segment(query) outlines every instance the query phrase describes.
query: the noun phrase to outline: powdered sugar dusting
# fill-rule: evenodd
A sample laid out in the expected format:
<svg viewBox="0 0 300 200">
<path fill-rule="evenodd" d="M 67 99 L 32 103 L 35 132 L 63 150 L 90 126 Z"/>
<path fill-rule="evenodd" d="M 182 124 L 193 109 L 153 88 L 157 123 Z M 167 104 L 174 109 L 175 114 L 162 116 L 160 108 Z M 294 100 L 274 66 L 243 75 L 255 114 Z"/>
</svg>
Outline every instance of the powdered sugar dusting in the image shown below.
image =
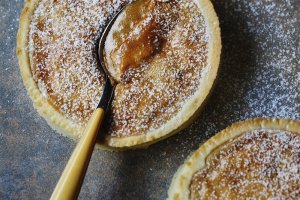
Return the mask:
<svg viewBox="0 0 300 200">
<path fill-rule="evenodd" d="M 225 199 L 242 199 L 246 197 L 250 199 L 264 198 L 269 199 L 297 199 L 300 195 L 300 136 L 294 133 L 277 130 L 255 130 L 235 139 L 212 154 L 207 160 L 205 168 L 197 172 L 194 176 L 190 187 L 192 199 L 214 198 Z"/>
<path fill-rule="evenodd" d="M 202 79 L 202 73 L 207 63 L 207 48 L 208 38 L 206 34 L 206 28 L 204 19 L 196 5 L 193 1 L 183 1 L 177 0 L 170 3 L 162 3 L 157 5 L 152 13 L 146 19 L 153 17 L 156 22 L 160 24 L 161 29 L 157 30 L 157 35 L 165 40 L 165 43 L 160 51 L 152 58 L 144 61 L 138 68 L 130 68 L 122 76 L 123 82 L 118 85 L 116 90 L 115 99 L 112 106 L 112 114 L 110 132 L 113 136 L 120 136 L 136 134 L 142 134 L 159 128 L 178 113 L 187 101 L 197 90 Z M 130 33 L 127 37 L 133 37 Z"/>
<path fill-rule="evenodd" d="M 30 27 L 29 54 L 33 75 L 44 97 L 56 108 L 67 116 L 76 121 L 83 124 L 87 121 L 92 112 L 96 107 L 99 102 L 102 92 L 104 82 L 103 77 L 97 65 L 95 48 L 96 42 L 99 37 L 102 30 L 110 18 L 126 1 L 124 0 L 100 1 L 90 0 L 68 1 L 40 1 L 34 13 Z"/>
<path fill-rule="evenodd" d="M 187 129 L 184 132 L 183 136 L 177 136 L 175 145 L 176 151 L 181 151 L 183 159 L 190 153 L 190 149 L 197 149 L 200 142 L 201 143 L 234 122 L 241 121 L 251 118 L 263 117 L 272 118 L 286 118 L 300 120 L 300 89 L 299 44 L 297 27 L 298 15 L 297 5 L 295 1 L 270 1 L 266 0 L 258 1 L 252 1 L 234 0 L 230 1 L 213 1 L 217 13 L 219 17 L 222 35 L 222 54 L 219 74 L 213 94 L 198 120 Z"/>
<path fill-rule="evenodd" d="M 56 108 L 70 118 L 84 125 L 95 108 L 101 96 L 104 82 L 103 75 L 97 67 L 95 51 L 95 44 L 100 35 L 102 29 L 114 13 L 129 1 L 122 0 L 102 1 L 83 0 L 75 1 L 53 1 L 40 1 L 32 19 L 30 30 L 29 52 L 33 75 L 44 97 Z M 172 2 L 175 6 L 167 6 L 166 12 L 161 12 L 161 9 L 156 9 L 154 14 L 162 27 L 173 27 L 166 37 L 166 43 L 161 55 L 143 63 L 141 68 L 127 71 L 124 78 L 131 77 L 126 81 L 118 85 L 113 103 L 110 121 L 108 125 L 110 135 L 118 136 L 142 134 L 160 127 L 178 113 L 187 100 L 196 92 L 201 81 L 203 68 L 205 68 L 207 61 L 207 48 L 208 38 L 206 34 L 206 28 L 204 19 L 193 0 L 177 0 Z M 168 1 L 158 3 L 158 8 L 169 5 Z M 177 18 L 170 18 L 170 13 L 176 14 Z M 138 34 L 139 30 L 134 29 L 133 33 Z"/>
</svg>

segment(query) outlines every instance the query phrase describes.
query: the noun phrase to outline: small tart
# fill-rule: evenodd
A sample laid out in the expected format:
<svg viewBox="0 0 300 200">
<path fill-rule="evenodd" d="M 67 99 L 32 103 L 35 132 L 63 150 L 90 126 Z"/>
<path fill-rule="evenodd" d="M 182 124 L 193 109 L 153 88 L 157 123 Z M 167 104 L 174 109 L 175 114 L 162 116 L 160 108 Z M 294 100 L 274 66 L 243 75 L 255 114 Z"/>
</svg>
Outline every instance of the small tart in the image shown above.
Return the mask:
<svg viewBox="0 0 300 200">
<path fill-rule="evenodd" d="M 173 179 L 168 194 L 170 199 L 243 199 L 247 198 L 252 199 L 298 199 L 300 195 L 300 177 L 299 173 L 300 167 L 300 122 L 286 119 L 253 119 L 243 122 L 236 123 L 222 131 L 210 139 L 191 155 L 179 169 Z"/>
<path fill-rule="evenodd" d="M 120 75 L 121 83 L 117 85 L 111 111 L 105 124 L 105 132 L 102 139 L 98 143 L 105 147 L 116 148 L 143 147 L 176 133 L 188 124 L 198 112 L 209 93 L 216 77 L 220 58 L 221 46 L 220 32 L 218 20 L 212 5 L 209 0 L 174 0 L 170 1 L 152 0 L 138 0 L 137 2 L 149 4 L 145 12 L 152 12 L 145 15 L 138 16 L 132 13 L 128 16 L 135 16 L 131 27 L 119 30 L 120 26 L 115 27 L 116 32 L 106 42 L 106 53 L 111 55 L 110 59 L 113 64 L 110 69 Z M 74 139 L 79 138 L 83 132 L 86 124 L 97 105 L 101 97 L 104 85 L 104 74 L 98 69 L 95 47 L 103 29 L 114 14 L 131 0 L 109 0 L 105 1 L 85 0 L 70 1 L 44 0 L 28 0 L 21 15 L 17 43 L 17 52 L 22 78 L 35 107 L 51 126 L 59 132 Z M 143 48 L 138 48 L 136 44 L 142 44 Z M 144 27 L 144 22 L 151 24 Z M 144 43 L 138 43 L 142 39 Z"/>
</svg>

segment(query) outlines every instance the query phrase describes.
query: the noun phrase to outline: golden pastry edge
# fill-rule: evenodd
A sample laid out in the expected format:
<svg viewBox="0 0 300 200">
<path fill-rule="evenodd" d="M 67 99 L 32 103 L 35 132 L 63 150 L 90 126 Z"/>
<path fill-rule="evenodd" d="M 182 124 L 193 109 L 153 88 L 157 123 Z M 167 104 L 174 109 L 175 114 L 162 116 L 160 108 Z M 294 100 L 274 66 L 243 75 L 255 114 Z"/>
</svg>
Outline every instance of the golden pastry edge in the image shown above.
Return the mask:
<svg viewBox="0 0 300 200">
<path fill-rule="evenodd" d="M 107 136 L 104 143 L 96 145 L 99 147 L 108 150 L 122 150 L 138 148 L 146 148 L 150 145 L 173 135 L 185 128 L 196 118 L 200 111 L 211 90 L 216 78 L 220 60 L 221 48 L 221 36 L 218 18 L 214 10 L 212 3 L 208 0 L 195 0 L 195 2 L 199 8 L 205 20 L 207 29 L 206 30 L 209 37 L 208 58 L 208 63 L 204 70 L 207 72 L 197 91 L 188 101 L 184 106 L 185 108 L 180 111 L 176 116 L 166 123 L 163 127 L 151 132 L 141 135 L 137 135 L 120 138 Z M 26 89 L 33 102 L 34 107 L 42 117 L 46 119 L 47 123 L 55 130 L 61 134 L 76 140 L 79 138 L 85 127 L 79 125 L 68 119 L 62 114 L 53 108 L 42 95 L 37 85 L 33 79 L 30 65 L 29 56 L 26 49 L 27 49 L 29 31 L 29 27 L 31 22 L 31 18 L 40 0 L 27 0 L 20 17 L 19 28 L 17 38 L 17 48 L 16 50 L 20 68 L 20 72 Z M 182 121 L 181 125 L 178 125 L 177 121 L 178 117 Z"/>
</svg>

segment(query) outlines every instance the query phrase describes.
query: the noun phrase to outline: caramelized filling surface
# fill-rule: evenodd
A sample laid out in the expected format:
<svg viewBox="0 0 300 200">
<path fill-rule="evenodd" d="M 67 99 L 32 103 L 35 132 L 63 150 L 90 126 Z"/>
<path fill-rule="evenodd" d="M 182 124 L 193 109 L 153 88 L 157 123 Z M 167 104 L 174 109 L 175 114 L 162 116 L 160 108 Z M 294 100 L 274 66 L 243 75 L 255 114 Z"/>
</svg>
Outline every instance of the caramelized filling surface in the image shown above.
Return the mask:
<svg viewBox="0 0 300 200">
<path fill-rule="evenodd" d="M 135 3 L 144 2 L 138 9 L 133 6 L 126 17 L 132 19 L 133 33 L 132 27 L 120 26 L 122 34 L 112 36 L 114 41 L 109 48 L 116 50 L 117 54 L 111 53 L 112 58 L 119 62 L 118 69 L 122 70 L 122 82 L 117 86 L 107 127 L 108 133 L 115 137 L 143 134 L 161 127 L 181 110 L 186 101 L 195 94 L 201 82 L 203 70 L 207 63 L 207 46 L 208 40 L 204 19 L 193 0 L 173 0 L 167 1 L 149 0 L 143 1 L 139 0 Z M 88 0 L 66 1 L 51 1 L 41 0 L 34 13 L 30 27 L 28 48 L 33 76 L 43 95 L 57 110 L 78 123 L 85 124 L 98 103 L 102 93 L 104 81 L 103 75 L 97 65 L 95 46 L 101 32 L 113 15 L 123 6 L 129 2 L 125 0 L 114 0 L 98 1 Z"/>
<path fill-rule="evenodd" d="M 294 133 L 281 131 L 267 130 L 256 130 L 235 139 L 224 146 L 218 149 L 211 155 L 207 159 L 205 167 L 194 174 L 190 187 L 190 195 L 191 199 L 242 199 L 246 198 L 255 199 L 297 199 L 300 195 L 300 176 L 299 172 L 300 166 L 300 136 Z"/>
<path fill-rule="evenodd" d="M 119 18 L 112 28 L 111 35 L 106 43 L 108 46 L 114 45 L 113 49 L 107 50 L 106 54 L 107 60 L 112 60 L 107 67 L 109 70 L 111 67 L 118 68 L 113 70 L 111 74 L 114 75 L 113 71 L 117 71 L 118 73 L 115 78 L 119 81 L 122 81 L 122 74 L 130 68 L 135 68 L 140 67 L 141 64 L 146 62 L 155 56 L 167 56 L 159 53 L 164 49 L 164 46 L 168 39 L 168 35 L 175 26 L 179 16 L 177 11 L 179 8 L 178 2 L 174 1 L 166 2 L 163 3 L 157 0 L 138 0 L 127 7 L 119 17 Z M 163 16 L 162 13 L 168 13 L 168 16 Z M 169 19 L 169 23 L 165 21 Z"/>
</svg>

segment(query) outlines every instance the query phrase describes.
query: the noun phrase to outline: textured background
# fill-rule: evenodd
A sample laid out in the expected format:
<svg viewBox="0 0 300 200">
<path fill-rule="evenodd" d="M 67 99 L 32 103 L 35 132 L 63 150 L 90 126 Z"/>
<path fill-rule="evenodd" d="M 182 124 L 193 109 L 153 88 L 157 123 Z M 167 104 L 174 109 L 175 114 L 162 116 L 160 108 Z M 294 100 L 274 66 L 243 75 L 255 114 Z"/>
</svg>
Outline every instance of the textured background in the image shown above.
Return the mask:
<svg viewBox="0 0 300 200">
<path fill-rule="evenodd" d="M 299 10 L 300 4 L 298 0 L 214 0 L 213 3 L 221 22 L 223 49 L 219 76 L 215 90 L 200 116 L 190 127 L 173 137 L 152 146 L 146 150 L 137 150 L 118 153 L 108 152 L 96 149 L 93 155 L 79 199 L 165 199 L 173 175 L 184 159 L 204 141 L 233 122 L 255 117 L 276 117 L 300 119 L 300 96 L 299 29 L 300 14 Z M 35 111 L 22 83 L 15 53 L 18 19 L 25 1 L 17 0 L 0 0 L 0 134 L 0 199 L 48 199 L 74 147 L 74 142 L 57 134 L 47 124 Z"/>
</svg>

